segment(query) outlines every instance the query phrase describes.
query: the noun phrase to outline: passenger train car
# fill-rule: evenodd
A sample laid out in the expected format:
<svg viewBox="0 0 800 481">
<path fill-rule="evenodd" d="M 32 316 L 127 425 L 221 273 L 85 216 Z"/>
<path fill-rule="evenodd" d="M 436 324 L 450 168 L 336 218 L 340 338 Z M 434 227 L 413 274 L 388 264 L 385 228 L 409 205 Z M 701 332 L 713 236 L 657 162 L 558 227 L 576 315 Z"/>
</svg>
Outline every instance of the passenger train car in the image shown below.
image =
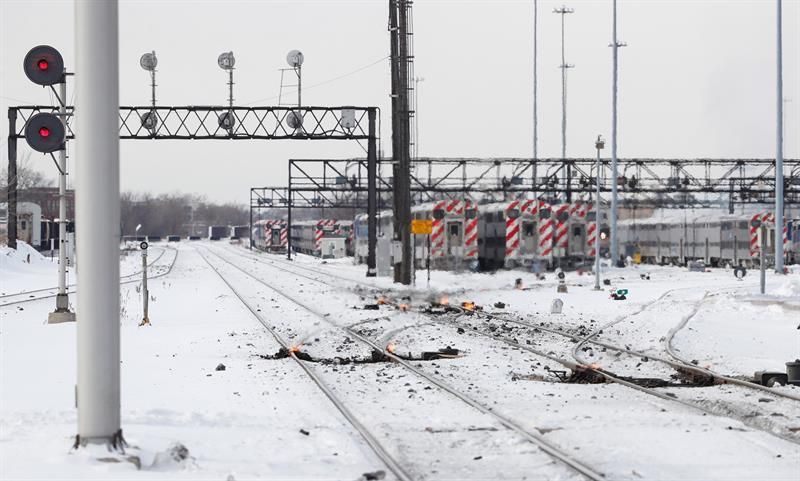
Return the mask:
<svg viewBox="0 0 800 481">
<path fill-rule="evenodd" d="M 302 221 L 291 224 L 291 247 L 293 251 L 312 255 L 324 258 L 338 258 L 346 256 L 351 249 L 352 241 L 353 221 L 330 219 Z"/>
<path fill-rule="evenodd" d="M 285 252 L 288 242 L 288 232 L 286 220 L 266 219 L 255 221 L 252 230 L 252 234 L 253 246 L 258 249 L 269 252 Z"/>
<path fill-rule="evenodd" d="M 688 261 L 698 260 L 712 266 L 736 265 L 753 266 L 758 264 L 762 242 L 766 244 L 765 258 L 769 264 L 774 263 L 774 251 L 776 239 L 784 243 L 784 252 L 790 263 L 798 259 L 797 246 L 792 237 L 797 221 L 788 221 L 782 230 L 776 229 L 773 215 L 768 212 L 732 215 L 715 215 L 711 214 L 693 215 L 680 211 L 664 216 L 657 216 L 645 219 L 627 219 L 618 223 L 619 240 L 622 252 L 627 256 L 640 254 L 642 262 L 664 264 L 669 263 L 684 264 Z M 761 222 L 766 230 L 766 238 L 762 239 L 762 229 L 753 227 L 753 220 Z"/>
<path fill-rule="evenodd" d="M 429 256 L 432 268 L 449 269 L 459 269 L 478 260 L 478 208 L 472 201 L 463 199 L 439 201 L 412 206 L 412 220 L 430 220 L 432 224 L 431 236 L 423 235 L 412 236 L 415 265 L 419 268 L 425 268 Z M 355 240 L 355 255 L 357 263 L 366 263 L 368 248 L 368 231 L 366 214 L 357 215 L 354 222 Z M 392 241 L 394 234 L 394 220 L 392 210 L 379 212 L 377 222 L 379 243 Z"/>
</svg>

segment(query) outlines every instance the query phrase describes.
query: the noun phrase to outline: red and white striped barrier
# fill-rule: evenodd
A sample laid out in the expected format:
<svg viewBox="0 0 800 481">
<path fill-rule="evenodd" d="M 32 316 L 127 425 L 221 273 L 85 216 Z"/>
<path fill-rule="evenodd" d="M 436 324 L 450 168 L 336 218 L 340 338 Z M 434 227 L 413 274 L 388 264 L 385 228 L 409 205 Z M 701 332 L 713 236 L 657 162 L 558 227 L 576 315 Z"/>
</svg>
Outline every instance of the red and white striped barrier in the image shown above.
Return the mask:
<svg viewBox="0 0 800 481">
<path fill-rule="evenodd" d="M 432 221 L 431 246 L 431 251 L 430 253 L 431 257 L 440 257 L 444 256 L 444 245 L 445 239 L 444 230 L 445 228 L 444 223 L 444 219 L 439 219 L 433 218 Z M 447 205 L 447 201 L 439 201 L 434 206 L 433 211 L 441 210 L 444 211 Z"/>
<path fill-rule="evenodd" d="M 553 244 L 554 248 L 564 249 L 564 254 L 566 254 L 566 249 L 568 246 L 568 224 L 570 208 L 570 204 L 562 204 L 555 207 L 556 226 Z M 560 220 L 560 219 L 566 212 L 567 218 Z"/>
<path fill-rule="evenodd" d="M 325 234 L 324 228 L 330 226 L 334 225 L 337 221 L 334 219 L 322 219 L 317 222 L 315 232 L 315 250 L 321 250 L 321 244 Z"/>
<path fill-rule="evenodd" d="M 595 244 L 597 233 L 597 222 L 589 222 L 587 225 L 587 234 L 586 239 L 588 256 L 593 258 L 596 254 Z"/>
<path fill-rule="evenodd" d="M 472 218 L 465 218 L 464 249 L 464 257 L 467 259 L 474 259 L 478 257 L 478 248 L 477 244 L 478 234 L 478 218 L 477 214 Z M 469 200 L 466 200 L 464 210 L 475 208 Z"/>
</svg>

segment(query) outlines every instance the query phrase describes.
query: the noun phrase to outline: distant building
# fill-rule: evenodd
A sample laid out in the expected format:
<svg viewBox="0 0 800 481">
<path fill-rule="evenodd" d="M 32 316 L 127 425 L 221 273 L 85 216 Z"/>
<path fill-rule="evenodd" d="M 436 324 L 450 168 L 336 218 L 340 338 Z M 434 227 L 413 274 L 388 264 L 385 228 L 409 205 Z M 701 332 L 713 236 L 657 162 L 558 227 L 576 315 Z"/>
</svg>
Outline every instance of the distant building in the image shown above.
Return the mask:
<svg viewBox="0 0 800 481">
<path fill-rule="evenodd" d="M 18 202 L 28 202 L 36 204 L 41 207 L 41 214 L 42 218 L 50 220 L 55 219 L 59 217 L 59 191 L 58 187 L 33 187 L 18 192 Z M 67 190 L 66 195 L 66 216 L 68 220 L 74 220 L 75 193 L 74 190 Z"/>
</svg>

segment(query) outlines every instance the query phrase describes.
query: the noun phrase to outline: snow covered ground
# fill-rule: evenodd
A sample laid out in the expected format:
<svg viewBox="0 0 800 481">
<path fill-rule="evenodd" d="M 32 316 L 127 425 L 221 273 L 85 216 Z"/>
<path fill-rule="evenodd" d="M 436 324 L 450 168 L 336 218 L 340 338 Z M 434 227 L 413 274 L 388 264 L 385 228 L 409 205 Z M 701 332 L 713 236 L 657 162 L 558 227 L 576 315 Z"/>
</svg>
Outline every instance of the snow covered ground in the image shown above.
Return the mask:
<svg viewBox="0 0 800 481">
<path fill-rule="evenodd" d="M 317 361 L 307 363 L 415 479 L 584 479 L 491 416 L 474 409 L 395 363 L 367 362 L 372 352 L 336 326 L 345 326 L 412 357 L 450 345 L 461 350 L 458 358 L 412 362 L 416 367 L 581 460 L 610 479 L 798 480 L 800 463 L 800 427 L 800 402 L 758 394 L 730 386 L 658 388 L 671 397 L 713 406 L 717 416 L 615 384 L 560 383 L 554 373 L 564 368 L 552 360 L 502 342 L 501 337 L 559 358 L 570 358 L 575 343 L 564 337 L 502 322 L 504 316 L 584 336 L 601 329 L 598 340 L 665 357 L 665 337 L 685 319 L 687 325 L 676 333 L 672 346 L 683 355 L 724 374 L 747 378 L 757 369 L 784 370 L 784 363 L 800 356 L 800 274 L 767 277 L 768 296 L 759 296 L 756 272 L 738 282 L 730 271 L 688 272 L 682 268 L 645 266 L 603 270 L 611 285 L 594 292 L 594 277 L 569 272 L 567 293 L 556 293 L 557 280 L 551 273 L 542 281 L 523 271 L 489 274 L 432 272 L 430 290 L 421 271 L 415 288 L 398 288 L 387 278 L 366 279 L 364 266 L 354 266 L 349 258 L 325 262 L 303 255 L 288 263 L 280 256 L 254 253 L 225 243 L 186 242 L 155 248 L 165 250 L 150 269 L 161 276 L 149 281 L 151 327 L 141 327 L 141 293 L 137 282 L 122 284 L 122 417 L 124 434 L 140 464 L 103 462 L 110 455 L 101 448 L 70 450 L 76 432 L 75 385 L 75 325 L 46 325 L 53 298 L 0 308 L 0 479 L 359 479 L 363 474 L 387 469 L 357 432 L 291 358 L 272 358 L 280 346 L 221 278 L 226 278 L 267 325 Z M 56 285 L 56 266 L 48 260 L 0 250 L 0 296 Z M 579 355 L 626 376 L 669 377 L 670 369 L 589 345 Z M 452 304 L 471 300 L 496 316 L 426 316 L 417 310 L 446 294 Z M 390 305 L 364 311 L 380 295 L 411 304 L 413 312 L 403 312 Z M 122 257 L 123 275 L 136 274 L 142 259 L 136 254 Z M 176 462 L 164 454 L 177 442 L 188 448 L 188 458 Z M 627 301 L 608 298 L 611 287 L 630 290 Z M 563 314 L 549 314 L 554 298 L 564 300 Z M 311 312 L 288 300 L 281 292 L 312 308 Z M 800 397 L 800 388 L 775 388 Z M 525 289 L 514 289 L 515 279 L 521 278 Z"/>
</svg>

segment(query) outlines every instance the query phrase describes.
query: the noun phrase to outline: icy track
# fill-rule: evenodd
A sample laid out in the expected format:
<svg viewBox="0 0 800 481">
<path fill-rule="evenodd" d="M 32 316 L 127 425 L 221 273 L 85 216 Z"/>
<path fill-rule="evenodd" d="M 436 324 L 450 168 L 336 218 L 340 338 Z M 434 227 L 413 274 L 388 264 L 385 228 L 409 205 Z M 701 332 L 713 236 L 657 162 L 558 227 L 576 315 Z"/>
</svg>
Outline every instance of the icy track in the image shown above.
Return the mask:
<svg viewBox="0 0 800 481">
<path fill-rule="evenodd" d="M 398 288 L 385 278 L 369 279 L 348 259 L 325 262 L 301 255 L 290 263 L 280 256 L 253 252 L 226 242 L 185 242 L 154 246 L 149 280 L 151 326 L 141 328 L 140 256 L 122 255 L 122 415 L 124 436 L 130 446 L 122 456 L 99 447 L 71 450 L 77 426 L 74 393 L 76 358 L 75 325 L 46 325 L 47 314 L 54 306 L 55 264 L 33 252 L 0 249 L 0 479 L 219 480 L 338 480 L 383 479 L 446 480 L 800 480 L 800 389 L 791 386 L 761 390 L 730 384 L 705 385 L 659 359 L 674 361 L 667 349 L 698 367 L 733 379 L 748 379 L 755 370 L 784 371 L 784 363 L 800 356 L 800 268 L 787 276 L 768 275 L 768 296 L 758 296 L 757 272 L 740 281 L 724 269 L 699 274 L 675 267 L 637 267 L 603 270 L 611 285 L 597 292 L 590 276 L 569 273 L 567 294 L 557 294 L 554 275 L 542 280 L 522 271 L 482 274 L 433 272 L 430 289 L 420 271 L 415 289 Z M 627 380 L 637 388 L 611 382 L 592 383 L 593 372 Z M 611 286 L 629 289 L 628 300 L 616 301 L 609 298 Z M 420 359 L 448 346 L 459 351 L 438 359 Z M 563 314 L 550 314 L 550 303 L 557 297 L 564 301 Z M 459 307 L 465 300 L 480 306 L 476 312 Z M 514 289 L 515 278 L 521 278 L 525 289 Z M 577 364 L 591 365 L 594 371 L 583 371 Z M 430 308 L 445 298 L 449 305 Z"/>
</svg>

